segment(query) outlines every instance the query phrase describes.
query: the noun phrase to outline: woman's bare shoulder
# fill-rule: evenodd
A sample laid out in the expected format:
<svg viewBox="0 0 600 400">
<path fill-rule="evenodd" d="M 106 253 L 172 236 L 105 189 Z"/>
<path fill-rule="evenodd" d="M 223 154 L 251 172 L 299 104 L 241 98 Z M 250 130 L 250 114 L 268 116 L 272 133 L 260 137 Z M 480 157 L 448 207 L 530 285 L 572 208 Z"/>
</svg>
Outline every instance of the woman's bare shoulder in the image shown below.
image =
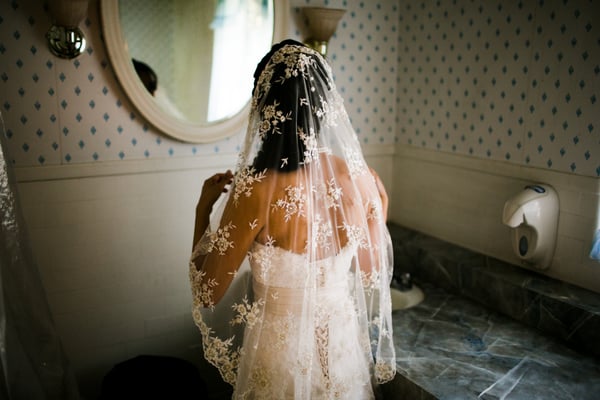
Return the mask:
<svg viewBox="0 0 600 400">
<path fill-rule="evenodd" d="M 260 175 L 260 179 L 255 179 L 251 184 L 251 188 L 246 188 L 246 194 L 250 194 L 247 200 L 256 204 L 266 204 L 273 195 L 278 192 L 283 190 L 285 187 L 289 186 L 293 179 L 291 179 L 290 173 L 283 174 L 272 170 L 265 170 L 264 174 Z"/>
</svg>

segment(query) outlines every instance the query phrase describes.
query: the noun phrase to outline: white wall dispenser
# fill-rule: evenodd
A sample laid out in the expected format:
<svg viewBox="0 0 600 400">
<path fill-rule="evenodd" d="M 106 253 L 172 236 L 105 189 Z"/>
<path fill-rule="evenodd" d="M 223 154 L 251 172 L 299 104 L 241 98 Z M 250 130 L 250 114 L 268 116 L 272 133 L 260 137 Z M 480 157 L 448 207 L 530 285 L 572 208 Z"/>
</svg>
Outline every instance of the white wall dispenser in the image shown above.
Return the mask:
<svg viewBox="0 0 600 400">
<path fill-rule="evenodd" d="M 559 200 L 556 192 L 550 185 L 542 184 L 526 185 L 523 190 L 505 202 L 503 213 L 503 223 L 512 228 L 511 237 L 513 250 L 525 265 L 541 269 L 546 269 L 550 267 L 555 249 L 559 211 Z"/>
</svg>

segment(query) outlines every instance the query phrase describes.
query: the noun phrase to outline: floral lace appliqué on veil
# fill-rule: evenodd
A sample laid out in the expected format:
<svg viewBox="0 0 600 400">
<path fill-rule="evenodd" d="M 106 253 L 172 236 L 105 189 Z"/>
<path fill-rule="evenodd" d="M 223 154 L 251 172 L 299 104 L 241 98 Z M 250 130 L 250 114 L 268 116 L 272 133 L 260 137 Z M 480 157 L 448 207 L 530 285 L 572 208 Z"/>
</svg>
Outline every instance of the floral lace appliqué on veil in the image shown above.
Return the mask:
<svg viewBox="0 0 600 400">
<path fill-rule="evenodd" d="M 204 358 L 218 369 L 224 381 L 233 385 L 233 399 L 326 399 L 363 400 L 374 399 L 373 385 L 391 380 L 396 372 L 389 287 L 393 268 L 391 241 L 386 227 L 381 193 L 365 162 L 360 146 L 332 77 L 332 70 L 323 57 L 310 48 L 297 44 L 286 44 L 274 51 L 266 60 L 255 82 L 246 136 L 240 152 L 232 185 L 211 215 L 210 227 L 194 247 L 189 272 L 193 305 L 192 315 L 201 334 Z"/>
</svg>

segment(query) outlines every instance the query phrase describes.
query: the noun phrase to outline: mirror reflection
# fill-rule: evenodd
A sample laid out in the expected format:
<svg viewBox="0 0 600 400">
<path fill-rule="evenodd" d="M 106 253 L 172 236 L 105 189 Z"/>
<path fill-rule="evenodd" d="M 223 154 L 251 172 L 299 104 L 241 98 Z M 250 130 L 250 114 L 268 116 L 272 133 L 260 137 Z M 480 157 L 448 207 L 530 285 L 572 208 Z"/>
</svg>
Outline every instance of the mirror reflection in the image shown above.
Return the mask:
<svg viewBox="0 0 600 400">
<path fill-rule="evenodd" d="M 119 0 L 119 13 L 121 26 L 132 65 L 159 107 L 173 117 L 195 124 L 208 125 L 230 118 L 241 111 L 250 99 L 254 68 L 260 59 L 269 49 L 273 39 L 274 9 L 271 0 Z"/>
</svg>

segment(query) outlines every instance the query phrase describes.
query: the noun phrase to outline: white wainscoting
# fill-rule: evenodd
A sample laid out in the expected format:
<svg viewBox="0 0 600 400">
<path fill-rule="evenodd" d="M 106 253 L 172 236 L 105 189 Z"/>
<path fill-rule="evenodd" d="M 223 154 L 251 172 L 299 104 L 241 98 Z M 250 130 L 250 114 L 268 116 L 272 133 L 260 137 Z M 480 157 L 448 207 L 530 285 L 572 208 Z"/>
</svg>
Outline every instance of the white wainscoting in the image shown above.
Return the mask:
<svg viewBox="0 0 600 400">
<path fill-rule="evenodd" d="M 393 170 L 391 220 L 400 224 L 444 240 L 519 265 L 519 260 L 513 253 L 510 241 L 510 228 L 502 224 L 502 213 L 504 202 L 522 189 L 526 184 L 538 182 L 550 184 L 557 190 L 560 202 L 560 211 L 557 244 L 552 267 L 542 272 L 557 279 L 600 292 L 600 263 L 588 258 L 592 238 L 597 226 L 600 198 L 600 182 L 597 178 L 580 176 L 549 170 L 514 165 L 508 163 L 428 150 L 416 147 L 396 145 Z"/>
<path fill-rule="evenodd" d="M 193 324 L 190 309 L 191 300 L 187 270 L 191 244 L 195 206 L 203 181 L 214 172 L 235 168 L 236 154 L 203 157 L 111 162 L 57 166 L 16 168 L 16 174 L 22 207 L 28 228 L 35 260 L 38 264 L 56 325 L 70 360 L 74 366 L 84 397 L 97 398 L 102 377 L 114 364 L 139 354 L 169 354 L 198 362 L 199 333 Z M 391 189 L 394 146 L 367 145 L 364 149 L 368 163 L 377 170 L 385 184 Z"/>
</svg>

